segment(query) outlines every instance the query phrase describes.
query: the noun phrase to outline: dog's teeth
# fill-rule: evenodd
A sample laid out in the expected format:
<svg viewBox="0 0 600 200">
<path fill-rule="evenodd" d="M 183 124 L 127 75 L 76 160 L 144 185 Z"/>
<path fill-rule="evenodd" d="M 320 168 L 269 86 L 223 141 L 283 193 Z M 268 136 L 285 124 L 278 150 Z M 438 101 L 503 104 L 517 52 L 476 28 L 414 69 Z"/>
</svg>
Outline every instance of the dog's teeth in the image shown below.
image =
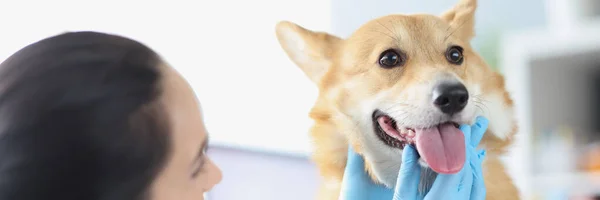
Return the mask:
<svg viewBox="0 0 600 200">
<path fill-rule="evenodd" d="M 410 129 L 412 130 L 408 130 L 407 132 L 407 136 L 408 138 L 412 138 L 416 135 L 415 134 L 414 130 Z"/>
<path fill-rule="evenodd" d="M 407 132 L 410 131 L 406 128 L 400 128 L 400 133 L 401 135 L 405 135 L 409 133 Z"/>
</svg>

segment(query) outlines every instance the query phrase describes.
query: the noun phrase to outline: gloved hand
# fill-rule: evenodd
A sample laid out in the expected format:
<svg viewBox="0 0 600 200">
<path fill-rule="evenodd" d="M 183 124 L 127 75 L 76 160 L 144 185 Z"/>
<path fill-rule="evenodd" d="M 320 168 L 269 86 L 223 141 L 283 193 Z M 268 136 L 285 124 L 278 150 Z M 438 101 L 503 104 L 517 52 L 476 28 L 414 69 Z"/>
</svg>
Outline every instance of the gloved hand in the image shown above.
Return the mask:
<svg viewBox="0 0 600 200">
<path fill-rule="evenodd" d="M 349 147 L 348 159 L 342 184 L 341 199 L 348 200 L 363 200 L 361 199 L 386 200 L 390 199 L 399 200 L 410 200 L 461 199 L 481 200 L 485 199 L 486 192 L 481 165 L 485 155 L 485 150 L 475 150 L 481 140 L 488 126 L 488 120 L 483 117 L 478 117 L 474 126 L 465 125 L 461 125 L 460 130 L 465 134 L 466 150 L 466 162 L 462 170 L 455 174 L 439 174 L 434 182 L 432 187 L 424 197 L 418 194 L 418 188 L 421 168 L 418 162 L 418 154 L 414 147 L 410 145 L 405 146 L 402 157 L 402 165 L 399 172 L 395 190 L 387 188 L 384 186 L 373 183 L 364 170 L 364 160 Z"/>
<path fill-rule="evenodd" d="M 374 183 L 365 171 L 363 158 L 352 150 L 349 146 L 348 158 L 342 183 L 342 188 L 340 196 L 340 200 L 413 200 L 417 200 L 417 194 L 421 168 L 418 163 L 418 155 L 414 147 L 408 145 L 405 146 L 402 158 L 402 166 L 399 173 L 395 190 L 390 189 L 382 185 Z M 414 194 L 413 198 L 406 198 Z"/>
<path fill-rule="evenodd" d="M 466 150 L 466 161 L 462 169 L 456 174 L 439 174 L 433 184 L 432 188 L 424 197 L 425 200 L 451 199 L 456 199 L 485 200 L 486 192 L 482 171 L 482 163 L 485 156 L 485 150 L 478 150 L 476 149 L 488 127 L 488 120 L 483 117 L 477 117 L 475 124 L 473 126 L 465 125 L 460 125 L 460 130 L 465 134 Z M 415 191 L 407 191 L 406 199 L 403 193 L 397 193 L 397 199 L 408 200 L 414 200 Z M 415 156 L 413 159 L 417 159 Z"/>
<path fill-rule="evenodd" d="M 353 150 L 351 145 L 348 150 L 348 154 L 347 161 L 342 183 L 342 187 L 339 200 L 392 200 L 394 193 L 394 191 L 382 185 L 374 183 L 365 171 L 365 164 L 363 158 Z M 415 183 L 415 188 L 417 187 Z"/>
</svg>

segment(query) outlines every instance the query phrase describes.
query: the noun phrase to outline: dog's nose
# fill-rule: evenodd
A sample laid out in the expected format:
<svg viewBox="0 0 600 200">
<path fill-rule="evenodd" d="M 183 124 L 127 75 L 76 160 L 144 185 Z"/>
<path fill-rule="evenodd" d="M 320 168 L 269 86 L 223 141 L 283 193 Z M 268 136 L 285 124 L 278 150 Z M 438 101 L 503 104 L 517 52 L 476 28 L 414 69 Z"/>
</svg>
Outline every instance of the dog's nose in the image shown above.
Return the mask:
<svg viewBox="0 0 600 200">
<path fill-rule="evenodd" d="M 461 111 L 464 109 L 468 102 L 469 96 L 468 92 L 466 88 L 463 84 L 459 83 L 444 83 L 436 86 L 433 90 L 433 104 L 441 110 L 444 114 L 452 115 Z"/>
</svg>

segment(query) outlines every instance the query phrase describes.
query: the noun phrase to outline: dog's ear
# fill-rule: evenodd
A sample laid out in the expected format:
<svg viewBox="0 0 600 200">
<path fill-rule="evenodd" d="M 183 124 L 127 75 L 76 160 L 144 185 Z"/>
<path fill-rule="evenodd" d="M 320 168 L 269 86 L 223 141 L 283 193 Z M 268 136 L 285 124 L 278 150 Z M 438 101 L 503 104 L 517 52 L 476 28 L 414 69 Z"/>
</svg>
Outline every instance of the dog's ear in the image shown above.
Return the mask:
<svg viewBox="0 0 600 200">
<path fill-rule="evenodd" d="M 291 22 L 285 21 L 277 23 L 276 30 L 276 34 L 280 44 L 286 53 L 295 64 L 299 66 L 312 81 L 318 84 L 325 73 L 328 71 L 332 64 L 333 53 L 337 45 L 340 43 L 341 39 L 326 33 L 320 32 L 313 32 Z"/>
<path fill-rule="evenodd" d="M 477 0 L 460 0 L 460 2 L 453 8 L 446 12 L 441 15 L 441 18 L 450 24 L 451 28 L 450 30 L 454 36 L 455 35 L 466 41 L 470 41 L 475 35 L 474 26 L 474 21 L 475 13 L 477 5 Z"/>
</svg>

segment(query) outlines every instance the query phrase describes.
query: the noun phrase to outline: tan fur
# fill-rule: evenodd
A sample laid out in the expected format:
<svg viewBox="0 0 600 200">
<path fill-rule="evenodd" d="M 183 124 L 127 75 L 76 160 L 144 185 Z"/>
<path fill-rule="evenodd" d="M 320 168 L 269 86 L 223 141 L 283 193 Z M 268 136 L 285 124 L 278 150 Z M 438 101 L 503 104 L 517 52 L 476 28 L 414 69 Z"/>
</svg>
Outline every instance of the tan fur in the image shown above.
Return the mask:
<svg viewBox="0 0 600 200">
<path fill-rule="evenodd" d="M 480 106 L 462 119 L 461 123 L 471 123 L 477 113 L 482 114 L 490 119 L 490 127 L 480 145 L 489 151 L 484 166 L 488 199 L 519 199 L 519 194 L 498 158 L 511 143 L 512 136 L 516 133 L 517 127 L 512 115 L 512 101 L 504 86 L 504 80 L 502 76 L 488 67 L 484 60 L 470 47 L 470 40 L 475 36 L 473 19 L 476 6 L 476 0 L 462 0 L 456 6 L 439 17 L 425 14 L 411 15 L 389 15 L 371 21 L 361 27 L 348 38 L 344 39 L 322 32 L 313 32 L 291 22 L 280 22 L 277 26 L 277 38 L 287 54 L 319 88 L 318 99 L 309 115 L 316 122 L 309 132 L 314 143 L 313 158 L 324 180 L 319 192 L 319 199 L 328 200 L 337 199 L 346 162 L 348 144 L 352 145 L 355 150 L 365 158 L 366 164 L 365 168 L 375 182 L 390 185 L 385 173 L 376 169 L 374 162 L 376 155 L 382 154 L 399 155 L 399 150 L 387 149 L 376 145 L 370 138 L 374 133 L 369 130 L 369 114 L 371 107 L 383 108 L 388 105 L 404 109 L 410 108 L 395 105 L 399 102 L 409 104 L 415 108 L 419 102 L 427 102 L 426 95 L 421 95 L 432 81 L 444 76 L 454 77 L 466 85 L 470 93 L 474 92 L 473 103 Z M 391 48 L 400 49 L 407 54 L 406 63 L 401 67 L 386 70 L 378 66 L 378 58 L 381 52 Z M 463 46 L 465 61 L 461 66 L 449 65 L 444 55 L 446 49 L 450 44 Z M 406 124 L 414 123 L 415 119 L 406 118 Z"/>
</svg>

